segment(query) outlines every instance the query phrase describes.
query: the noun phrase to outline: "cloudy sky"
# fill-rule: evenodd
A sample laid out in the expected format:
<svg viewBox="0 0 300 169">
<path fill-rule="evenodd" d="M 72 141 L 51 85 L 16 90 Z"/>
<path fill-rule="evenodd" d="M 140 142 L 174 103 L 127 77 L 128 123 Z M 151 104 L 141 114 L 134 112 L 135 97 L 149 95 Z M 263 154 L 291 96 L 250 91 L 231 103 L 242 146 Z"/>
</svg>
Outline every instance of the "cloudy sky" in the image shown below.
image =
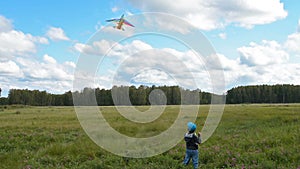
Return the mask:
<svg viewBox="0 0 300 169">
<path fill-rule="evenodd" d="M 91 87 L 109 88 L 116 84 L 133 85 L 143 84 L 168 85 L 179 84 L 188 88 L 200 88 L 204 90 L 211 90 L 214 77 L 206 72 L 211 60 L 220 62 L 222 66 L 212 66 L 211 71 L 223 69 L 226 90 L 236 86 L 262 84 L 300 84 L 300 1 L 259 0 L 212 0 L 208 1 L 200 0 L 192 0 L 188 2 L 184 0 L 153 0 L 149 1 L 131 0 L 91 0 L 87 2 L 61 1 L 42 1 L 32 0 L 24 1 L 12 0 L 0 2 L 0 88 L 2 88 L 2 96 L 7 96 L 9 89 L 13 88 L 45 90 L 52 93 L 62 93 L 73 89 L 74 72 L 78 69 L 78 61 L 95 54 L 104 60 L 98 64 Z M 180 38 L 196 30 L 203 34 L 215 49 L 215 55 L 203 62 L 192 49 L 180 44 Z M 120 17 L 123 13 L 136 28 L 124 27 L 125 31 L 114 30 L 111 24 L 105 23 L 106 19 Z M 146 34 L 135 36 L 142 29 L 150 28 L 153 24 L 159 32 L 176 32 L 172 38 L 157 34 Z M 143 15 L 144 12 L 155 12 L 172 14 L 165 18 L 160 15 Z M 113 38 L 110 34 L 118 34 L 126 39 L 121 42 Z M 201 45 L 202 39 L 190 39 Z M 181 18 L 182 22 L 178 21 L 175 16 Z M 100 35 L 96 38 L 90 38 L 97 36 L 97 30 Z"/>
</svg>

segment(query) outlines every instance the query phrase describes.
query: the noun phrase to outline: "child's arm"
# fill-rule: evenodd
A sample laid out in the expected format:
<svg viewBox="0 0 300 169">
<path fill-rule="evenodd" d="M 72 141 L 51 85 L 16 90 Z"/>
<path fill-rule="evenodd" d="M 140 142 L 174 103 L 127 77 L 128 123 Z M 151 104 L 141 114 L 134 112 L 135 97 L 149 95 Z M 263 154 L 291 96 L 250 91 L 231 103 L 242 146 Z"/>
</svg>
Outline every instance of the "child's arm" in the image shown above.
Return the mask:
<svg viewBox="0 0 300 169">
<path fill-rule="evenodd" d="M 201 132 L 198 132 L 198 142 L 200 145 L 202 141 L 201 138 Z"/>
</svg>

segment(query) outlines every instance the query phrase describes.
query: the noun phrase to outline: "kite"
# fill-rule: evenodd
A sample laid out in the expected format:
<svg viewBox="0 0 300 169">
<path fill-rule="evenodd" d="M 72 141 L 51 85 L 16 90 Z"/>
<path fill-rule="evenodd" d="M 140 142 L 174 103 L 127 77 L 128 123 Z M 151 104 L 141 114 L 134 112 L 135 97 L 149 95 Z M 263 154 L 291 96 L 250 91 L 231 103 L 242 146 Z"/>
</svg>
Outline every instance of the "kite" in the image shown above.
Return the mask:
<svg viewBox="0 0 300 169">
<path fill-rule="evenodd" d="M 105 21 L 108 22 L 116 22 L 117 25 L 113 27 L 120 30 L 124 30 L 122 31 L 126 30 L 122 27 L 123 25 L 123 24 L 133 27 L 135 26 L 133 25 L 126 20 L 124 18 L 124 14 L 120 17 L 122 18 L 116 19 L 110 19 Z"/>
</svg>

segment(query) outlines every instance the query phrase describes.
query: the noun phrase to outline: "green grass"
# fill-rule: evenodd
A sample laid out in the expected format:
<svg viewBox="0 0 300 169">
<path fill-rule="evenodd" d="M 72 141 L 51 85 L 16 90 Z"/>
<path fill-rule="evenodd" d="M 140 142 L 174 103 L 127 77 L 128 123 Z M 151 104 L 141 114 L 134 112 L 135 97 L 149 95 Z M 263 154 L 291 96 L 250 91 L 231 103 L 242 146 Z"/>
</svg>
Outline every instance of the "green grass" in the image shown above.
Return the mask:
<svg viewBox="0 0 300 169">
<path fill-rule="evenodd" d="M 81 168 L 116 169 L 120 168 L 137 169 L 143 168 L 148 169 L 187 168 L 192 168 L 192 164 L 185 168 L 181 164 L 185 150 L 185 146 L 183 141 L 169 151 L 155 157 L 140 159 L 123 158 L 112 154 L 99 147 L 90 140 L 81 127 L 78 121 L 73 107 L 38 107 L 16 106 L 2 106 L 0 109 L 0 168 Z M 300 104 L 290 104 L 288 105 L 226 105 L 222 119 L 217 129 L 211 138 L 200 146 L 200 168 L 282 168 L 295 169 L 300 167 Z M 105 117 L 114 128 L 120 132 L 129 136 L 136 137 L 147 137 L 155 135 L 165 130 L 172 123 L 178 112 L 178 106 L 168 106 L 162 116 L 158 119 L 151 123 L 143 125 L 133 123 L 120 116 L 114 107 L 100 107 Z M 197 123 L 200 128 L 203 124 L 209 108 L 208 106 L 201 106 Z M 146 110 L 150 107 L 141 107 L 137 109 Z"/>
</svg>

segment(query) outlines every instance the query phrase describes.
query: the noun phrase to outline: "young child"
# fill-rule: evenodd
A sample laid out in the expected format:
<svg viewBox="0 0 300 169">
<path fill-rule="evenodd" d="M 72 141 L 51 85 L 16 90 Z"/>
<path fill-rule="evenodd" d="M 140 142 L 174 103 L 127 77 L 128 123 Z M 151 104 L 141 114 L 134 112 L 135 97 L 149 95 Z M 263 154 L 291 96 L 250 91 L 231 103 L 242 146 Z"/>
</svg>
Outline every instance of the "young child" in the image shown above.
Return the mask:
<svg viewBox="0 0 300 169">
<path fill-rule="evenodd" d="M 188 130 L 189 131 L 185 134 L 184 139 L 186 143 L 186 154 L 183 163 L 185 164 L 183 165 L 188 165 L 188 164 L 191 158 L 193 163 L 194 169 L 198 168 L 198 144 L 201 144 L 201 133 L 199 132 L 197 136 L 195 133 L 194 133 L 196 129 L 196 124 L 192 123 L 193 122 L 188 122 L 187 124 Z"/>
</svg>

